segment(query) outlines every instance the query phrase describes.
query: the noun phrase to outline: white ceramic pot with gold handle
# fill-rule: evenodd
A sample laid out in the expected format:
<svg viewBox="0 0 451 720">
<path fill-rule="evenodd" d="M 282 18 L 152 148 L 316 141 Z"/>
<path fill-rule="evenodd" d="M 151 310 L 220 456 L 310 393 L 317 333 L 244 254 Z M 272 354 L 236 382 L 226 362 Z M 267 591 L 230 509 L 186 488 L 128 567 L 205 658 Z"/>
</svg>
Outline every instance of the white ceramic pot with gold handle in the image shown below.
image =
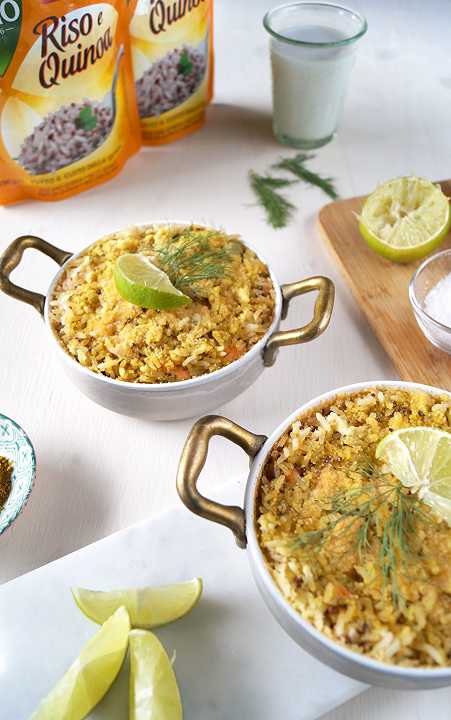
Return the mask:
<svg viewBox="0 0 451 720">
<path fill-rule="evenodd" d="M 313 340 L 323 333 L 329 324 L 334 302 L 334 286 L 330 279 L 320 276 L 310 277 L 283 285 L 279 284 L 270 268 L 270 274 L 275 292 L 275 307 L 273 321 L 265 335 L 242 357 L 217 371 L 187 380 L 169 383 L 149 384 L 125 382 L 109 378 L 85 368 L 63 349 L 52 327 L 49 316 L 50 303 L 54 296 L 56 286 L 68 263 L 84 253 L 87 248 L 76 254 L 57 248 L 41 238 L 34 236 L 22 236 L 13 241 L 0 257 L 0 289 L 12 297 L 34 307 L 44 319 L 52 351 L 56 353 L 70 379 L 82 393 L 98 404 L 115 412 L 148 420 L 173 420 L 196 416 L 209 411 L 233 399 L 253 384 L 266 367 L 273 365 L 279 348 L 289 345 L 302 344 Z M 36 249 L 53 259 L 61 267 L 52 281 L 46 296 L 17 286 L 10 281 L 10 274 L 19 264 L 25 251 L 30 248 Z M 312 321 L 303 327 L 291 330 L 279 330 L 281 321 L 286 317 L 290 303 L 294 297 L 311 292 L 317 293 Z"/>
<path fill-rule="evenodd" d="M 180 461 L 177 480 L 178 493 L 189 510 L 205 519 L 224 525 L 232 531 L 240 548 L 246 548 L 252 573 L 264 601 L 277 621 L 298 645 L 320 661 L 341 673 L 364 683 L 398 689 L 431 689 L 451 685 L 451 667 L 432 669 L 412 668 L 385 664 L 369 657 L 349 650 L 331 640 L 315 628 L 288 604 L 277 587 L 267 567 L 258 541 L 256 527 L 256 510 L 260 476 L 274 445 L 297 418 L 327 403 L 331 403 L 335 397 L 355 392 L 389 387 L 410 390 L 421 390 L 436 395 L 451 394 L 439 389 L 417 384 L 397 381 L 381 381 L 355 384 L 328 392 L 301 406 L 280 424 L 269 437 L 248 431 L 227 418 L 216 416 L 207 416 L 197 421 L 188 437 Z M 222 505 L 206 498 L 198 492 L 197 481 L 207 458 L 209 441 L 214 435 L 220 435 L 241 447 L 249 457 L 250 469 L 245 492 L 244 508 Z"/>
</svg>

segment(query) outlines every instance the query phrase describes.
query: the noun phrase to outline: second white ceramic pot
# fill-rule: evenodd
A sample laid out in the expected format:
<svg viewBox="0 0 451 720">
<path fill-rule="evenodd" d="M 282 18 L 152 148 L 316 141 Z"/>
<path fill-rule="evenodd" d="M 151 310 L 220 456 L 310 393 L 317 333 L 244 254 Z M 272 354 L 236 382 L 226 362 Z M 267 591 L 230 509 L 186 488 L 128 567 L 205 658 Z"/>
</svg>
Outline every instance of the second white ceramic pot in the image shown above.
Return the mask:
<svg viewBox="0 0 451 720">
<path fill-rule="evenodd" d="M 384 687 L 409 690 L 430 689 L 451 685 L 451 667 L 434 669 L 411 668 L 385 664 L 369 657 L 351 651 L 327 638 L 290 606 L 278 589 L 267 567 L 257 539 L 256 526 L 256 497 L 260 476 L 268 456 L 276 442 L 296 418 L 305 414 L 311 409 L 332 401 L 334 397 L 358 391 L 391 387 L 425 391 L 434 395 L 445 394 L 443 390 L 413 383 L 382 381 L 374 381 L 345 386 L 326 393 L 301 406 L 280 424 L 269 437 L 255 434 L 221 416 L 210 416 L 200 419 L 194 426 L 186 442 L 180 462 L 177 480 L 177 487 L 181 499 L 192 512 L 204 518 L 228 527 L 234 533 L 238 546 L 247 549 L 251 570 L 263 599 L 276 620 L 297 644 L 317 659 L 341 673 L 361 682 Z M 250 457 L 250 470 L 246 487 L 244 509 L 233 506 L 223 506 L 202 496 L 197 489 L 197 481 L 207 457 L 209 440 L 215 435 L 220 435 L 239 445 Z"/>
</svg>

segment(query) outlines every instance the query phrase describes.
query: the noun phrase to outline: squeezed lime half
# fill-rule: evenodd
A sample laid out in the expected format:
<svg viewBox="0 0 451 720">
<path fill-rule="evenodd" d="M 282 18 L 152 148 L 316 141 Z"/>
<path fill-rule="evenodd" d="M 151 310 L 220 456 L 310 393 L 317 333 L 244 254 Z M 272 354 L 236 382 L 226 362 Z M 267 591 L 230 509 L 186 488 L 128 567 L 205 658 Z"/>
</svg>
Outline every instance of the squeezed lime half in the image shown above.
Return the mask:
<svg viewBox="0 0 451 720">
<path fill-rule="evenodd" d="M 393 179 L 381 185 L 366 199 L 359 217 L 359 228 L 361 234 L 371 248 L 381 256 L 394 261 L 403 263 L 423 258 L 439 246 L 449 231 L 451 220 L 449 201 L 439 186 L 426 179 L 412 176 Z"/>
</svg>

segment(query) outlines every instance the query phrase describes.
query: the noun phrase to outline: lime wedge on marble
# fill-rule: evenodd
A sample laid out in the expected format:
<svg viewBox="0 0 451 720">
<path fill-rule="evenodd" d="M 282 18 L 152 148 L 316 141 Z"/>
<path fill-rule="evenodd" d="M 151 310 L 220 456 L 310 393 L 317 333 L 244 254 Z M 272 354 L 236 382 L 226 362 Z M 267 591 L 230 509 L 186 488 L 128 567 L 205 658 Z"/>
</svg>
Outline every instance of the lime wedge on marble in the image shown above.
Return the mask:
<svg viewBox="0 0 451 720">
<path fill-rule="evenodd" d="M 451 525 L 451 434 L 435 428 L 425 427 L 418 427 L 398 430 L 387 435 L 378 445 L 376 451 L 376 458 L 384 462 L 392 474 L 405 486 L 410 488 L 412 492 L 418 492 L 419 497 L 432 508 L 443 519 Z"/>
<path fill-rule="evenodd" d="M 102 623 L 121 606 L 125 606 L 129 614 L 132 627 L 151 629 L 174 621 L 185 615 L 197 604 L 202 592 L 202 581 L 199 577 L 189 581 L 166 586 L 135 588 L 105 592 L 79 588 L 72 589 L 74 599 L 81 611 L 89 618 L 95 622 Z"/>
<path fill-rule="evenodd" d="M 129 615 L 124 607 L 120 607 L 102 626 L 96 634 L 88 641 L 75 661 L 34 713 L 31 720 L 83 720 L 105 695 L 115 679 L 122 665 L 127 650 L 130 627 Z"/>
<path fill-rule="evenodd" d="M 361 234 L 371 248 L 380 255 L 396 262 L 408 262 L 423 258 L 439 246 L 449 231 L 451 219 L 449 198 L 445 196 L 440 187 L 427 179 L 412 176 L 393 179 L 381 185 L 366 199 L 359 217 L 359 227 Z"/>
<path fill-rule="evenodd" d="M 122 298 L 135 305 L 145 308 L 164 310 L 173 309 L 192 302 L 190 298 L 185 295 L 172 284 L 167 274 L 155 265 L 145 255 L 129 253 L 121 256 L 116 261 L 114 269 L 114 278 L 116 287 Z"/>
<path fill-rule="evenodd" d="M 182 720 L 183 713 L 180 695 L 172 664 L 158 638 L 153 634 L 144 630 L 132 630 L 129 635 L 130 657 L 130 703 L 129 720 Z"/>
</svg>

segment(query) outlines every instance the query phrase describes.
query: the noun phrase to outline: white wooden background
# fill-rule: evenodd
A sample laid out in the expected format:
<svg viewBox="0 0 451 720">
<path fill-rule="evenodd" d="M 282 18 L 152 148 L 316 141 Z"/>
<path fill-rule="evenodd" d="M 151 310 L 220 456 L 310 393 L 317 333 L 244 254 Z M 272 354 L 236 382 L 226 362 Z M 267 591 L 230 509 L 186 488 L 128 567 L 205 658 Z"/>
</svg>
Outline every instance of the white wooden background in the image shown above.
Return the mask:
<svg viewBox="0 0 451 720">
<path fill-rule="evenodd" d="M 220 411 L 259 432 L 269 431 L 299 404 L 327 389 L 364 379 L 395 378 L 396 374 L 339 277 L 315 230 L 316 212 L 327 199 L 317 190 L 298 187 L 294 193 L 300 209 L 291 227 L 277 233 L 267 227 L 248 189 L 247 172 L 251 167 L 262 171 L 282 153 L 270 134 L 270 89 L 267 40 L 261 26 L 262 14 L 274 3 L 269 0 L 216 0 L 217 81 L 215 98 L 205 130 L 171 146 L 145 151 L 133 158 L 120 176 L 108 184 L 70 200 L 54 204 L 24 204 L 0 210 L 0 247 L 25 231 L 41 235 L 64 248 L 76 251 L 103 233 L 136 222 L 158 219 L 210 219 L 252 240 L 270 260 L 281 282 L 319 272 L 331 275 L 337 283 L 336 311 L 328 333 L 310 346 L 282 351 L 274 368 L 267 370 L 254 387 Z M 50 351 L 37 312 L 3 296 L 0 300 L 0 411 L 23 423 L 37 449 L 39 472 L 30 503 L 11 531 L 0 538 L 0 582 L 6 581 L 176 503 L 174 479 L 178 456 L 191 421 L 168 424 L 148 424 L 114 415 L 92 404 L 68 385 Z M 451 6 L 448 0 L 355 0 L 354 5 L 368 17 L 370 31 L 361 46 L 339 136 L 319 152 L 313 166 L 336 178 L 340 194 L 345 197 L 370 191 L 378 181 L 400 174 L 415 173 L 438 179 L 451 177 L 451 60 L 449 37 Z M 411 694 L 374 690 L 327 716 L 327 720 L 394 720 L 403 716 L 412 720 L 450 720 L 451 691 Z M 211 488 L 245 471 L 246 461 L 237 450 L 217 440 L 206 469 L 205 486 Z M 51 262 L 31 252 L 15 277 L 29 287 L 45 290 L 52 273 Z M 299 301 L 290 313 L 290 325 L 307 318 L 308 303 Z"/>
</svg>

